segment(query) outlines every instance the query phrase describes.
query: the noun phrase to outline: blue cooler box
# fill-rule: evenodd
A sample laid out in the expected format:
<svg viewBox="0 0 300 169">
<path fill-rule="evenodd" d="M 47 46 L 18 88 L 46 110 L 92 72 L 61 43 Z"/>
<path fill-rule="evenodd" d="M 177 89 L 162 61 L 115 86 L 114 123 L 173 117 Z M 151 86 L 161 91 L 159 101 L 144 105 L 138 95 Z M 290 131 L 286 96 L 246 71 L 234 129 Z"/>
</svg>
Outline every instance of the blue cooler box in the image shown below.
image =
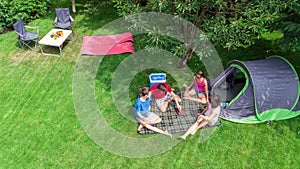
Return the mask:
<svg viewBox="0 0 300 169">
<path fill-rule="evenodd" d="M 166 74 L 164 73 L 152 73 L 149 75 L 150 85 L 149 84 L 150 88 L 156 84 L 161 83 L 166 83 Z"/>
</svg>

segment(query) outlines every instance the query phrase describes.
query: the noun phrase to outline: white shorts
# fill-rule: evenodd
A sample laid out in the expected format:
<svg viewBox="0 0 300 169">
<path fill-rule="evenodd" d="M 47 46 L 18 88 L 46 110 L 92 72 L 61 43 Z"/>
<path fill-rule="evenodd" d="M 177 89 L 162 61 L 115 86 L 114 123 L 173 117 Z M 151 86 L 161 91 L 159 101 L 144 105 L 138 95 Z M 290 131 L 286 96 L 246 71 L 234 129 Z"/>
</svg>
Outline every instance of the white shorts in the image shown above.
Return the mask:
<svg viewBox="0 0 300 169">
<path fill-rule="evenodd" d="M 171 100 L 173 100 L 173 97 L 170 92 L 167 92 L 167 93 L 163 98 L 159 99 L 155 99 L 155 101 L 157 105 L 158 106 L 159 106 L 163 105 L 166 101 Z"/>
</svg>

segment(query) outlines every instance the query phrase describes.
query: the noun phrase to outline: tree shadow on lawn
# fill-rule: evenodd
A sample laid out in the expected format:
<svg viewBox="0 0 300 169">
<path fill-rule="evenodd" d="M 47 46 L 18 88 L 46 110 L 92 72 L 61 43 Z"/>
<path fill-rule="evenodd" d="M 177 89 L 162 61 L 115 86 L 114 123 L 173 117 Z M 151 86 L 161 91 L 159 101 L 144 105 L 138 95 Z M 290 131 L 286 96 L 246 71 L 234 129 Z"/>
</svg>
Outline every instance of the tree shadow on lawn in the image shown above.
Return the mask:
<svg viewBox="0 0 300 169">
<path fill-rule="evenodd" d="M 298 74 L 299 76 L 300 74 L 300 62 L 299 58 L 300 54 L 300 51 L 290 52 L 292 51 L 286 51 L 282 49 L 276 41 L 272 41 L 260 39 L 261 40 L 257 40 L 255 44 L 247 48 L 240 48 L 236 50 L 231 50 L 223 49 L 219 47 L 216 47 L 216 48 L 225 67 L 226 67 L 228 63 L 232 60 L 239 60 L 243 61 L 250 60 L 256 60 L 263 59 L 267 58 L 271 56 L 278 55 L 283 57 L 287 59 L 293 66 Z"/>
<path fill-rule="evenodd" d="M 103 26 L 111 21 L 112 21 L 119 18 L 119 17 L 116 10 L 113 6 L 114 5 L 106 2 L 98 3 L 100 2 L 93 4 L 84 3 L 78 4 L 77 2 L 78 7 L 77 8 L 77 14 L 82 15 L 83 15 L 83 17 L 80 22 L 81 23 L 77 23 L 75 28 L 82 29 L 80 30 L 84 33 L 92 33 L 96 32 Z M 86 36 L 90 35 L 92 34 L 86 34 L 88 35 Z"/>
</svg>

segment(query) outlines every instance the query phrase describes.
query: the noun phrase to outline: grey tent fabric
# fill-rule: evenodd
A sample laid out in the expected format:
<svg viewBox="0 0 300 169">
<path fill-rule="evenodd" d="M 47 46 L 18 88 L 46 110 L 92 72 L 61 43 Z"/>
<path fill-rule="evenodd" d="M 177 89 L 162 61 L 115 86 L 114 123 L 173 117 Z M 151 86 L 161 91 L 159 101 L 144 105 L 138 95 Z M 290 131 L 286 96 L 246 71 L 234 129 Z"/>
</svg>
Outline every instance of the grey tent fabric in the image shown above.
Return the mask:
<svg viewBox="0 0 300 169">
<path fill-rule="evenodd" d="M 295 111 L 299 111 L 300 109 L 300 97 L 298 101 L 298 102 L 294 109 L 292 110 Z"/>
<path fill-rule="evenodd" d="M 56 18 L 54 22 L 58 28 L 60 28 L 64 29 L 68 28 L 72 26 L 72 22 L 75 20 L 71 17 L 69 10 L 69 8 L 56 8 L 55 10 L 56 14 Z"/>
<path fill-rule="evenodd" d="M 18 36 L 19 43 L 22 48 L 25 46 L 29 47 L 29 48 L 33 49 L 29 44 L 30 41 L 34 41 L 35 43 L 35 47 L 33 48 L 36 48 L 38 36 L 39 34 L 39 27 L 37 26 L 25 26 L 23 21 L 24 20 L 20 19 L 15 23 L 14 22 L 13 26 Z M 36 29 L 36 33 L 29 32 L 24 28 L 29 28 Z"/>
<path fill-rule="evenodd" d="M 225 91 L 230 94 L 237 84 L 238 83 L 233 82 L 233 88 L 221 88 L 222 84 L 228 83 L 224 80 L 220 84 L 220 81 L 227 78 L 232 75 L 235 75 L 236 71 L 229 72 L 234 69 L 231 68 L 236 68 L 243 73 L 245 81 L 242 87 L 234 95 L 229 101 L 229 105 L 221 111 L 221 117 L 225 119 L 237 122 L 247 122 L 251 123 L 262 122 L 270 120 L 280 120 L 294 117 L 300 114 L 299 78 L 292 65 L 285 59 L 279 56 L 273 56 L 266 59 L 250 61 L 233 61 L 229 63 L 229 68 L 224 71 L 221 76 L 214 80 L 212 84 L 212 93 L 217 94 L 218 91 Z M 214 84 L 218 82 L 219 84 Z"/>
<path fill-rule="evenodd" d="M 279 108 L 290 109 L 294 106 L 295 102 L 298 97 L 298 92 L 295 92 L 298 87 L 298 80 L 296 75 L 293 71 L 290 66 L 285 60 L 279 58 L 273 57 L 275 58 L 270 58 L 266 60 L 258 60 L 254 62 L 249 61 L 245 61 L 244 64 L 246 65 L 251 77 L 252 82 L 254 87 L 254 96 L 256 104 L 257 109 L 257 113 L 260 114 L 267 110 Z"/>
</svg>

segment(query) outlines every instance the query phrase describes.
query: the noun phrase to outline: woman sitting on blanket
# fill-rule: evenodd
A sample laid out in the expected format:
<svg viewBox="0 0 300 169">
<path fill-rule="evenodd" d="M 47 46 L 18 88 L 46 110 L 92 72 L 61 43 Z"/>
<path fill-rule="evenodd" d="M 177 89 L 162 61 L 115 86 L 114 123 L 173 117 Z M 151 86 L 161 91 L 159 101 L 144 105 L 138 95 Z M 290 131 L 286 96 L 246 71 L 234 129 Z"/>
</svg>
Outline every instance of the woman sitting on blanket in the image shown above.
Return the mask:
<svg viewBox="0 0 300 169">
<path fill-rule="evenodd" d="M 203 113 L 199 113 L 196 121 L 186 132 L 185 134 L 179 137 L 179 139 L 185 140 L 187 136 L 191 134 L 194 135 L 198 129 L 199 129 L 207 125 L 210 126 L 212 126 L 216 124 L 218 120 L 218 118 L 220 114 L 221 109 L 220 104 L 220 98 L 218 95 L 214 95 L 210 97 L 210 102 L 209 102 L 207 107 L 201 112 Z"/>
<path fill-rule="evenodd" d="M 136 100 L 134 107 L 135 112 L 135 116 L 136 120 L 140 123 L 138 127 L 138 131 L 142 131 L 140 130 L 144 127 L 148 128 L 148 129 L 158 133 L 163 134 L 167 136 L 172 137 L 172 135 L 167 131 L 163 131 L 160 129 L 156 127 L 152 126 L 152 124 L 156 124 L 161 122 L 162 120 L 159 116 L 152 112 L 150 110 L 151 92 L 150 92 L 148 87 L 144 87 L 140 89 L 139 90 L 139 96 Z"/>
<path fill-rule="evenodd" d="M 184 84 L 185 89 L 186 87 L 184 94 L 184 99 L 188 99 L 199 103 L 202 104 L 206 104 L 208 100 L 207 99 L 209 94 L 208 89 L 208 85 L 207 80 L 205 77 L 204 72 L 200 71 L 197 71 L 195 75 L 192 83 L 188 86 Z M 193 98 L 190 96 L 197 94 L 197 98 Z M 192 89 L 190 88 L 193 86 L 194 86 Z"/>
</svg>

